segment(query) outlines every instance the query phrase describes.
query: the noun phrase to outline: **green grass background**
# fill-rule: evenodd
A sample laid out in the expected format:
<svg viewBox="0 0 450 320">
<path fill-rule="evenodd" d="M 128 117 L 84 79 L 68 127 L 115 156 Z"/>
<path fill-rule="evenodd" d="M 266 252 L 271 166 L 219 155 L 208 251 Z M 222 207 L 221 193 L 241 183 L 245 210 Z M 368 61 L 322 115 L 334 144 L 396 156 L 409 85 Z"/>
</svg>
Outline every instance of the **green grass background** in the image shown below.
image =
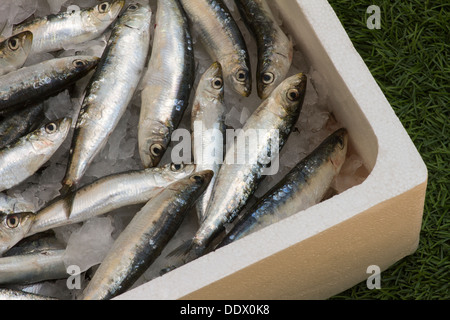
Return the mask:
<svg viewBox="0 0 450 320">
<path fill-rule="evenodd" d="M 357 50 L 365 62 L 419 151 L 430 172 L 419 247 L 416 253 L 403 259 L 381 274 L 381 289 L 368 290 L 365 281 L 330 299 L 354 299 L 425 300 L 450 299 L 450 199 L 449 195 L 450 179 L 449 123 L 450 115 L 450 71 L 449 67 L 450 55 L 450 1 L 404 0 L 398 1 L 382 0 L 360 1 L 352 0 L 329 0 Z M 381 10 L 381 30 L 369 30 L 366 23 L 370 15 L 365 12 L 370 5 L 378 5 Z"/>
</svg>

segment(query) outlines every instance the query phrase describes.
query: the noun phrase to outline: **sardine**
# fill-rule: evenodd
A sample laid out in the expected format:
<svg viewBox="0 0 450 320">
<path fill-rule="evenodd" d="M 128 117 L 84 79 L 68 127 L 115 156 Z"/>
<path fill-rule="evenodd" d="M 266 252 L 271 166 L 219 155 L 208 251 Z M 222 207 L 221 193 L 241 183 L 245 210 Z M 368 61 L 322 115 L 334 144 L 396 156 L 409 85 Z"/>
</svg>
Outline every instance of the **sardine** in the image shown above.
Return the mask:
<svg viewBox="0 0 450 320">
<path fill-rule="evenodd" d="M 64 259 L 65 249 L 47 249 L 38 250 L 30 253 L 18 255 L 11 255 L 0 258 L 0 285 L 11 284 L 31 284 L 49 280 L 65 279 L 69 276 L 64 263 Z"/>
<path fill-rule="evenodd" d="M 44 104 L 40 103 L 17 111 L 7 115 L 4 120 L 0 120 L 0 149 L 1 149 L 14 142 L 31 131 L 37 126 L 41 124 L 45 117 L 44 112 Z"/>
<path fill-rule="evenodd" d="M 198 172 L 167 187 L 145 205 L 137 214 L 115 242 L 83 293 L 82 300 L 106 300 L 122 293 L 130 288 L 138 278 L 142 275 L 161 253 L 164 248 L 174 235 L 180 226 L 186 214 L 207 187 L 213 174 L 210 170 Z"/>
<path fill-rule="evenodd" d="M 36 235 L 23 240 L 18 243 L 0 258 L 0 285 L 9 285 L 8 288 L 16 288 L 11 285 L 26 286 L 49 280 L 67 279 L 69 275 L 64 262 L 65 245 L 56 238 L 54 231 L 48 231 Z"/>
<path fill-rule="evenodd" d="M 180 0 L 191 22 L 192 26 L 199 36 L 205 48 L 209 53 L 213 61 L 217 61 L 222 65 L 224 77 L 229 85 L 238 93 L 245 97 L 250 96 L 252 89 L 252 76 L 249 56 L 247 46 L 240 30 L 234 19 L 226 6 L 222 0 Z"/>
<path fill-rule="evenodd" d="M 46 251 L 55 250 L 61 250 L 65 249 L 66 245 L 57 238 L 54 230 L 50 230 L 43 232 L 27 238 L 22 240 L 2 256 L 7 257 L 25 255 L 39 253 Z"/>
<path fill-rule="evenodd" d="M 22 67 L 26 61 L 31 51 L 33 36 L 32 32 L 28 31 L 23 31 L 25 32 L 20 33 L 5 40 L 0 43 L 0 76 L 5 74 L 16 70 Z"/>
<path fill-rule="evenodd" d="M 65 89 L 72 84 L 88 74 L 98 63 L 98 58 L 90 56 L 74 56 L 72 57 L 56 58 L 42 62 L 32 66 L 22 68 L 4 75 L 0 77 L 0 112 L 4 110 L 11 111 L 12 108 L 19 108 L 23 107 L 28 103 L 37 103 Z"/>
<path fill-rule="evenodd" d="M 193 143 L 193 151 L 194 161 L 197 171 L 211 170 L 215 173 L 210 184 L 205 192 L 199 199 L 196 204 L 196 210 L 200 223 L 204 220 L 206 208 L 210 198 L 216 177 L 224 159 L 224 149 L 223 145 L 226 127 L 225 124 L 225 118 L 227 110 L 224 101 L 224 82 L 221 65 L 216 61 L 203 75 L 198 85 L 191 115 Z"/>
<path fill-rule="evenodd" d="M 148 201 L 161 189 L 178 180 L 186 177 L 195 171 L 195 165 L 188 165 L 168 164 L 161 168 L 152 168 L 112 175 L 98 179 L 94 182 L 79 189 L 73 195 L 69 194 L 68 197 L 73 197 L 72 207 L 68 209 L 64 198 L 58 199 L 36 213 L 33 224 L 27 233 L 28 236 L 44 231 L 69 224 L 78 223 L 97 216 L 105 214 L 119 208 L 144 203 Z"/>
<path fill-rule="evenodd" d="M 56 199 L 37 212 L 5 213 L 0 212 L 0 256 L 24 238 L 35 234 L 66 225 L 85 221 L 93 217 L 105 214 L 119 208 L 139 204 L 146 203 L 162 188 L 193 173 L 196 165 L 187 165 L 169 164 L 161 168 L 152 168 L 144 170 L 121 173 L 101 178 L 81 188 L 72 194 L 66 196 L 73 198 L 72 208 L 67 207 L 66 199 L 62 197 Z"/>
<path fill-rule="evenodd" d="M 258 94 L 261 99 L 266 99 L 270 94 L 286 77 L 292 63 L 293 53 L 293 46 L 292 42 L 281 29 L 276 21 L 270 8 L 266 0 L 234 0 L 244 22 L 248 28 L 253 34 L 257 43 L 258 58 L 257 75 L 257 84 Z"/>
<path fill-rule="evenodd" d="M 113 28 L 111 36 L 96 70 L 89 82 L 76 126 L 72 142 L 72 148 L 63 185 L 62 194 L 66 193 L 70 190 L 76 189 L 85 172 L 96 156 L 104 147 L 108 139 L 126 110 L 139 84 L 147 59 L 150 42 L 150 25 L 152 12 L 149 5 L 137 4 L 131 4 L 116 22 Z"/>
<path fill-rule="evenodd" d="M 184 12 L 178 0 L 159 0 L 157 4 L 156 24 L 152 51 L 142 93 L 142 103 L 140 116 L 138 137 L 140 157 L 144 166 L 149 167 L 157 166 L 167 149 L 173 132 L 178 126 L 188 105 L 192 87 L 194 83 L 195 73 L 195 64 L 192 39 Z"/>
<path fill-rule="evenodd" d="M 25 237 L 27 233 L 34 221 L 34 215 L 32 212 L 6 213 L 0 212 L 0 257 Z"/>
<path fill-rule="evenodd" d="M 51 122 L 23 137 L 15 143 L 0 150 L 0 191 L 9 189 L 21 183 L 31 176 L 48 161 L 59 148 L 66 139 L 71 127 L 72 120 L 69 118 L 64 118 L 55 122 Z"/>
<path fill-rule="evenodd" d="M 227 150 L 224 163 L 221 167 L 206 211 L 205 219 L 192 239 L 173 251 L 169 256 L 182 255 L 188 261 L 202 255 L 210 244 L 224 228 L 226 223 L 231 223 L 244 207 L 256 190 L 272 160 L 276 160 L 276 155 L 283 147 L 299 117 L 301 111 L 306 90 L 307 77 L 301 73 L 287 79 L 279 85 L 248 119 L 242 130 L 238 132 L 236 141 L 244 141 L 246 150 L 238 150 L 236 154 L 234 145 Z M 248 139 L 251 133 L 257 133 L 258 143 L 252 145 Z M 234 160 L 237 154 L 238 161 Z"/>
<path fill-rule="evenodd" d="M 322 142 L 313 152 L 301 161 L 278 183 L 271 189 L 253 206 L 243 215 L 238 218 L 232 229 L 221 242 L 218 247 L 222 247 L 247 235 L 310 207 L 318 203 L 322 200 L 334 179 L 339 173 L 345 161 L 348 147 L 348 134 L 346 129 L 339 129 Z"/>
<path fill-rule="evenodd" d="M 63 49 L 69 45 L 85 42 L 94 39 L 98 37 L 112 24 L 119 14 L 125 3 L 125 0 L 117 0 L 112 2 L 104 2 L 93 7 L 77 11 L 63 12 L 42 17 L 17 25 L 13 27 L 13 34 L 17 34 L 24 31 L 31 31 L 34 35 L 31 53 L 51 52 Z"/>
<path fill-rule="evenodd" d="M 58 300 L 50 297 L 46 297 L 41 295 L 33 294 L 17 290 L 7 289 L 1 289 L 0 287 L 0 300 L 52 300 Z"/>
</svg>

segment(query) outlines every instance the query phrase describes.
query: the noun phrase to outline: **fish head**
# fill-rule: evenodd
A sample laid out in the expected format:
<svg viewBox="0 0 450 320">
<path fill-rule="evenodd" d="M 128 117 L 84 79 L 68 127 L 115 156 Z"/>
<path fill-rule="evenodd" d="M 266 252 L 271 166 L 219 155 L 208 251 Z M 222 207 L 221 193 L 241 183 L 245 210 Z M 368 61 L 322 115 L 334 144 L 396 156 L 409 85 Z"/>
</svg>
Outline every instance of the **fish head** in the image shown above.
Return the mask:
<svg viewBox="0 0 450 320">
<path fill-rule="evenodd" d="M 289 114 L 296 113 L 300 112 L 306 93 L 307 79 L 306 75 L 302 73 L 299 73 L 284 80 L 273 92 L 271 96 L 278 100 L 279 104 L 283 106 L 284 110 Z"/>
<path fill-rule="evenodd" d="M 61 140 L 65 140 L 71 128 L 72 120 L 71 118 L 62 118 L 55 121 L 45 124 L 38 132 L 39 140 L 43 140 L 53 142 L 51 143 L 60 142 Z"/>
<path fill-rule="evenodd" d="M 345 128 L 341 128 L 335 132 L 329 137 L 330 141 L 330 146 L 332 149 L 330 153 L 330 160 L 334 167 L 337 173 L 340 171 L 346 159 L 347 152 L 348 148 L 349 136 L 348 132 Z"/>
<path fill-rule="evenodd" d="M 141 160 L 145 168 L 150 168 L 155 167 L 159 164 L 167 149 L 169 145 L 171 138 L 171 131 L 168 126 L 161 122 L 152 120 L 146 122 L 145 126 L 149 130 L 140 130 L 139 143 L 139 149 Z"/>
<path fill-rule="evenodd" d="M 0 256 L 10 249 L 21 240 L 24 238 L 30 229 L 32 224 L 34 220 L 34 214 L 30 212 L 14 213 L 7 214 L 7 213 L 0 212 Z"/>
<path fill-rule="evenodd" d="M 224 83 L 222 67 L 219 62 L 214 62 L 205 72 L 202 76 L 198 86 L 197 90 L 203 94 L 206 92 L 208 93 L 208 98 L 217 99 L 223 102 L 224 94 Z"/>
<path fill-rule="evenodd" d="M 249 60 L 233 55 L 231 55 L 221 62 L 223 68 L 224 76 L 233 89 L 242 96 L 247 97 L 251 95 L 252 89 L 252 77 Z M 235 66 L 231 68 L 227 68 L 227 66 Z"/>
<path fill-rule="evenodd" d="M 212 179 L 215 173 L 211 170 L 202 170 L 204 171 L 199 171 L 192 174 L 188 177 L 189 181 L 191 182 L 193 186 L 197 187 L 199 190 L 199 196 L 205 191 Z"/>
<path fill-rule="evenodd" d="M 70 58 L 65 61 L 68 65 L 68 69 L 73 73 L 79 74 L 82 75 L 86 74 L 90 71 L 95 68 L 100 60 L 100 58 L 99 57 L 91 56 L 76 56 L 71 58 Z"/>
<path fill-rule="evenodd" d="M 111 2 L 106 1 L 99 4 L 87 11 L 86 12 L 86 17 L 92 18 L 91 20 L 95 25 L 107 27 L 110 24 L 116 19 L 123 8 L 125 4 L 125 0 L 115 0 Z"/>
<path fill-rule="evenodd" d="M 169 181 L 176 181 L 184 178 L 194 173 L 195 171 L 196 166 L 193 164 L 188 164 L 180 163 L 182 164 L 170 163 L 172 164 L 167 164 L 163 166 L 161 171 L 163 176 L 164 180 Z"/>
<path fill-rule="evenodd" d="M 194 204 L 198 198 L 202 195 L 207 188 L 213 177 L 214 173 L 212 170 L 206 170 L 202 171 L 196 172 L 188 176 L 175 182 L 168 187 L 169 188 L 180 191 L 184 189 L 190 192 L 181 192 L 188 198 L 184 199 Z"/>
<path fill-rule="evenodd" d="M 276 53 L 269 58 L 265 58 L 258 66 L 257 75 L 257 88 L 258 96 L 264 101 L 274 90 L 286 77 L 291 65 L 292 61 L 292 53 L 288 52 L 284 54 L 280 54 Z"/>
<path fill-rule="evenodd" d="M 151 19 L 152 12 L 150 6 L 147 4 L 134 2 L 129 5 L 126 9 L 121 17 L 121 23 L 122 23 L 131 28 L 142 29 L 149 31 Z M 142 21 L 146 22 L 143 25 Z"/>
<path fill-rule="evenodd" d="M 4 41 L 0 44 L 0 58 L 13 64 L 20 59 L 24 63 L 29 54 L 30 54 L 33 40 L 33 33 L 29 31 L 24 31 L 9 38 Z"/>
</svg>

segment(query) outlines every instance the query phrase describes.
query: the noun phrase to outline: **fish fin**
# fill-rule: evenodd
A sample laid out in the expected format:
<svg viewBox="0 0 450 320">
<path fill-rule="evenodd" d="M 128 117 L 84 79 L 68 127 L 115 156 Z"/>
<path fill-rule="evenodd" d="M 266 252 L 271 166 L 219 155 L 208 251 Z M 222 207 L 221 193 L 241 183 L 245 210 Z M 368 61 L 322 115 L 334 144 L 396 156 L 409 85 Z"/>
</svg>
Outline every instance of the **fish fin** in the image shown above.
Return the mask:
<svg viewBox="0 0 450 320">
<path fill-rule="evenodd" d="M 74 199 L 75 199 L 76 191 L 75 193 L 76 188 L 74 185 L 70 186 L 69 185 L 65 185 L 61 188 L 60 193 L 61 195 L 64 200 L 64 206 L 66 214 L 67 219 L 69 219 L 71 215 L 73 207 Z"/>
</svg>

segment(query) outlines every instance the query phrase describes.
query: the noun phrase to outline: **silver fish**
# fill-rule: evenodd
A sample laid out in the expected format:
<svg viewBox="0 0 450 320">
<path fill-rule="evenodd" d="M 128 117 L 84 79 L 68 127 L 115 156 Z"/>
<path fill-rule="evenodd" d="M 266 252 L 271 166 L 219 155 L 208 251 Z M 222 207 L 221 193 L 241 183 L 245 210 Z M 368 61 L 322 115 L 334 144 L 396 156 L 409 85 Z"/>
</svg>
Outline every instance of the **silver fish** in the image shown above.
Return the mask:
<svg viewBox="0 0 450 320">
<path fill-rule="evenodd" d="M 78 11 L 62 12 L 58 14 L 41 17 L 35 19 L 13 27 L 13 34 L 17 34 L 24 31 L 31 31 L 34 35 L 31 53 L 50 52 L 60 50 L 70 44 L 75 44 L 85 42 L 97 38 L 114 22 L 126 2 L 123 0 L 117 0 L 112 2 L 104 2 L 93 7 Z"/>
<path fill-rule="evenodd" d="M 33 40 L 33 33 L 29 31 L 25 31 L 20 33 L 5 40 L 0 43 L 0 76 L 1 76 L 12 71 L 14 71 L 22 67 L 26 61 L 30 53 Z"/>
<path fill-rule="evenodd" d="M 9 213 L 0 212 L 0 256 L 1 256 L 10 249 L 16 244 L 23 239 L 34 221 L 34 214 L 31 212 Z"/>
<path fill-rule="evenodd" d="M 152 12 L 148 5 L 136 4 L 131 4 L 116 22 L 113 28 L 111 36 L 97 68 L 88 85 L 74 133 L 71 152 L 62 190 L 63 194 L 75 189 L 95 157 L 102 149 L 124 113 L 134 95 L 146 64 L 150 41 L 150 24 Z"/>
<path fill-rule="evenodd" d="M 93 217 L 101 215 L 122 207 L 144 203 L 153 197 L 159 190 L 180 179 L 184 178 L 195 171 L 195 165 L 185 165 L 169 164 L 161 168 L 151 168 L 144 170 L 123 173 L 104 177 L 90 184 L 79 189 L 72 195 L 67 195 L 73 198 L 72 207 L 68 209 L 64 198 L 55 201 L 36 213 L 33 224 L 27 233 L 28 236 L 57 227 L 84 221 Z"/>
<path fill-rule="evenodd" d="M 9 189 L 21 183 L 31 176 L 48 161 L 59 148 L 66 139 L 71 127 L 72 120 L 69 118 L 64 118 L 55 122 L 51 122 L 23 137 L 13 144 L 0 150 L 0 191 Z"/>
<path fill-rule="evenodd" d="M 66 270 L 64 259 L 65 249 L 43 249 L 31 253 L 19 255 L 13 255 L 0 258 L 0 285 L 9 284 L 31 284 L 49 280 L 54 280 L 67 278 L 69 275 Z"/>
<path fill-rule="evenodd" d="M 18 300 L 58 300 L 53 298 L 49 297 L 46 297 L 41 295 L 33 294 L 17 290 L 7 289 L 1 289 L 0 287 L 0 300 L 9 300 L 13 301 Z"/>
<path fill-rule="evenodd" d="M 264 172 L 276 155 L 283 147 L 300 115 L 306 90 L 307 77 L 301 73 L 287 79 L 278 86 L 272 93 L 257 109 L 249 118 L 243 128 L 237 135 L 236 141 L 245 141 L 245 150 L 237 150 L 238 161 L 235 160 L 234 146 L 227 150 L 224 163 L 221 167 L 206 211 L 206 217 L 191 241 L 184 244 L 168 255 L 173 256 L 183 254 L 187 260 L 195 258 L 203 254 L 209 245 L 224 228 L 225 224 L 232 222 L 244 207 L 257 188 L 263 177 Z M 251 145 L 247 139 L 249 134 L 258 130 L 263 130 L 257 135 L 258 143 Z"/>
<path fill-rule="evenodd" d="M 22 108 L 28 103 L 36 103 L 45 99 L 63 90 L 89 73 L 98 64 L 98 58 L 90 56 L 76 56 L 72 57 L 57 58 L 45 61 L 32 66 L 22 68 L 4 75 L 0 79 L 0 112 L 4 110 L 10 111 L 14 108 Z"/>
<path fill-rule="evenodd" d="M 227 110 L 224 101 L 224 83 L 221 65 L 215 61 L 203 75 L 198 85 L 195 97 L 191 116 L 193 141 L 193 151 L 194 161 L 197 171 L 211 170 L 215 173 L 210 184 L 205 192 L 199 199 L 196 204 L 196 210 L 200 223 L 204 220 L 207 205 L 211 195 L 215 180 L 215 178 L 218 173 L 224 157 L 223 139 L 226 129 L 225 122 L 225 118 Z"/>
<path fill-rule="evenodd" d="M 148 268 L 156 259 L 179 228 L 184 217 L 195 202 L 207 187 L 213 174 L 211 170 L 198 172 L 167 187 L 145 205 L 137 214 L 115 242 L 82 295 L 83 300 L 103 300 L 110 299 L 130 288 L 134 283 Z"/>
<path fill-rule="evenodd" d="M 71 209 L 67 207 L 67 203 L 64 197 L 55 200 L 36 213 L 28 212 L 13 213 L 9 212 L 0 213 L 0 256 L 24 238 L 35 234 L 66 225 L 84 221 L 93 217 L 105 214 L 119 208 L 147 202 L 162 188 L 193 173 L 196 165 L 187 165 L 169 164 L 161 168 L 152 168 L 144 170 L 122 173 L 101 178 L 69 195 L 73 200 Z"/>
<path fill-rule="evenodd" d="M 293 46 L 292 42 L 281 29 L 276 21 L 270 8 L 266 0 L 235 0 L 236 5 L 246 25 L 254 35 L 257 43 L 258 56 L 257 79 L 257 84 L 258 94 L 261 99 L 266 99 L 270 94 L 286 77 L 292 63 L 293 53 Z"/>
<path fill-rule="evenodd" d="M 300 162 L 278 183 L 270 190 L 250 209 L 238 218 L 232 229 L 221 242 L 218 247 L 219 248 L 244 237 L 249 234 L 261 229 L 267 226 L 308 208 L 318 203 L 322 200 L 334 179 L 339 173 L 345 161 L 348 147 L 348 133 L 346 129 L 339 129 L 322 142 L 313 152 Z"/>
<path fill-rule="evenodd" d="M 218 61 L 221 65 L 223 69 L 224 77 L 235 91 L 245 97 L 250 96 L 252 89 L 252 78 L 249 55 L 245 41 L 236 23 L 228 9 L 222 0 L 180 0 L 191 22 L 192 26 L 199 36 L 210 55 L 213 61 Z"/>
<path fill-rule="evenodd" d="M 64 243 L 57 239 L 55 232 L 53 230 L 49 230 L 24 239 L 18 243 L 2 256 L 7 257 L 25 255 L 39 253 L 52 250 L 61 250 L 65 249 L 66 245 Z"/>
<path fill-rule="evenodd" d="M 144 166 L 149 167 L 157 166 L 168 147 L 173 132 L 178 126 L 188 105 L 192 87 L 194 83 L 195 73 L 195 64 L 193 46 L 188 24 L 182 8 L 177 0 L 159 0 L 156 16 L 156 24 L 152 51 L 142 93 L 142 102 L 138 136 L 140 157 Z"/>
<path fill-rule="evenodd" d="M 17 111 L 7 115 L 4 120 L 0 120 L 0 149 L 1 149 L 12 143 L 17 140 L 21 137 L 27 134 L 43 121 L 45 117 L 44 112 L 44 104 L 40 103 Z"/>
</svg>

